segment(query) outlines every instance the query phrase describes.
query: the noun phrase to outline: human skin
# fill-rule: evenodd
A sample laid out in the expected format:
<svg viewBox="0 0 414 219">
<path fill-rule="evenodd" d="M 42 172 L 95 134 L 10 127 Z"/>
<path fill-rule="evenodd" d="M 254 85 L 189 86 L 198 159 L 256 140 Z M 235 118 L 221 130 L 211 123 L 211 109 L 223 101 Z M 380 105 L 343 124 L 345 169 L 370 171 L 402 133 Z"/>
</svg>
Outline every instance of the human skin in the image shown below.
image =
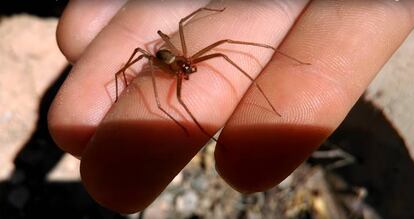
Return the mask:
<svg viewBox="0 0 414 219">
<path fill-rule="evenodd" d="M 144 48 L 151 42 L 158 39 L 157 30 L 170 34 L 175 45 L 180 45 L 177 32 L 179 19 L 200 7 L 227 8 L 223 13 L 204 13 L 185 26 L 186 39 L 190 54 L 218 40 L 226 38 L 270 44 L 287 54 L 312 65 L 301 65 L 270 50 L 242 45 L 223 45 L 219 51 L 227 54 L 253 77 L 282 116 L 275 115 L 260 94 L 242 74 L 222 59 L 214 59 L 198 66 L 198 71 L 183 83 L 183 99 L 204 128 L 213 133 L 225 125 L 215 150 L 216 167 L 221 176 L 235 189 L 247 193 L 265 190 L 277 184 L 287 176 L 317 148 L 338 126 L 377 73 L 412 30 L 414 21 L 414 1 L 379 0 L 363 1 L 303 0 L 217 2 L 199 1 L 186 2 L 104 1 L 71 1 L 60 21 L 57 33 L 58 43 L 64 55 L 75 65 L 58 94 L 49 112 L 49 126 L 51 134 L 62 149 L 81 158 L 81 176 L 86 189 L 101 204 L 122 213 L 136 212 L 147 207 L 208 140 L 179 104 L 175 96 L 175 79 L 156 71 L 161 102 L 168 112 L 188 128 L 189 136 L 157 108 L 147 68 L 140 70 L 146 61 L 138 62 L 132 69 L 137 76 L 120 96 L 119 101 L 114 104 L 114 73 L 123 66 L 136 46 Z"/>
</svg>

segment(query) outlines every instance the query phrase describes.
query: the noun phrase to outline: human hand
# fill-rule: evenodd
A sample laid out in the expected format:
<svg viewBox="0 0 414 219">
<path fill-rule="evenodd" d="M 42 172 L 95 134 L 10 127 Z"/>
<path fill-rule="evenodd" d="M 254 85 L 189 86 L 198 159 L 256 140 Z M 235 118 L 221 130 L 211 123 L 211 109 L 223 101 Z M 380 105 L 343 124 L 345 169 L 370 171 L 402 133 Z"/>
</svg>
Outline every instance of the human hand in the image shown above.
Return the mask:
<svg viewBox="0 0 414 219">
<path fill-rule="evenodd" d="M 76 156 L 81 156 L 81 169 L 82 179 L 88 191 L 100 203 L 119 212 L 135 212 L 148 206 L 173 178 L 208 140 L 182 108 L 175 97 L 174 79 L 157 74 L 160 99 L 167 111 L 184 124 L 190 133 L 189 137 L 157 108 L 149 76 L 143 72 L 130 84 L 117 103 L 113 104 L 113 77 L 126 61 L 135 47 L 145 47 L 146 43 L 159 39 L 156 30 L 173 33 L 177 30 L 180 19 L 200 7 L 227 8 L 223 13 L 206 13 L 184 27 L 190 54 L 218 40 L 229 38 L 273 45 L 288 54 L 313 65 L 301 65 L 263 48 L 235 45 L 225 45 L 221 51 L 227 54 L 256 80 L 282 117 L 278 117 L 271 111 L 261 95 L 243 75 L 221 59 L 207 61 L 208 65 L 200 65 L 198 71 L 183 83 L 183 98 L 197 119 L 212 134 L 225 124 L 215 152 L 217 170 L 224 179 L 237 190 L 245 192 L 262 191 L 280 182 L 304 160 L 336 128 L 382 66 L 403 41 L 413 27 L 414 4 L 410 1 L 334 1 L 316 0 L 309 3 L 305 0 L 251 3 L 247 2 L 237 2 L 210 4 L 206 1 L 171 3 L 130 1 L 123 6 L 126 1 L 85 1 L 77 0 L 71 2 L 61 19 L 57 36 L 61 50 L 75 66 L 57 96 L 49 114 L 49 126 L 54 139 L 62 149 Z M 142 61 L 133 67 L 137 72 L 146 62 Z M 178 35 L 170 35 L 174 43 L 180 42 Z M 303 10 L 299 20 L 294 23 Z"/>
</svg>

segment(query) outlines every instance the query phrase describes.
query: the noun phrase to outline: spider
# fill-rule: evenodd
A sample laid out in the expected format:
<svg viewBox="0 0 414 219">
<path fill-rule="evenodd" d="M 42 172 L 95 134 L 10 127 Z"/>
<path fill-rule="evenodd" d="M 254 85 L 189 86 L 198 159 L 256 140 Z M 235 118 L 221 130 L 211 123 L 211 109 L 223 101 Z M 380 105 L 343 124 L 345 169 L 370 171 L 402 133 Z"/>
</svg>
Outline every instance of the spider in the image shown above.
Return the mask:
<svg viewBox="0 0 414 219">
<path fill-rule="evenodd" d="M 157 85 L 153 71 L 154 65 L 158 67 L 164 72 L 175 76 L 177 81 L 176 94 L 178 101 L 201 131 L 207 136 L 217 141 L 217 140 L 208 133 L 201 125 L 189 109 L 182 99 L 181 89 L 183 80 L 189 80 L 189 75 L 197 72 L 197 64 L 204 61 L 215 58 L 222 58 L 241 72 L 244 76 L 248 78 L 258 90 L 276 115 L 281 116 L 274 107 L 264 93 L 262 89 L 249 74 L 240 67 L 226 55 L 221 53 L 216 53 L 204 55 L 212 49 L 218 46 L 226 43 L 231 44 L 247 45 L 252 46 L 267 48 L 279 53 L 284 56 L 300 64 L 309 64 L 281 52 L 269 45 L 265 44 L 227 39 L 220 40 L 202 49 L 189 57 L 187 54 L 187 47 L 184 34 L 184 23 L 193 17 L 193 16 L 202 11 L 222 12 L 226 9 L 216 9 L 203 7 L 196 10 L 187 16 L 181 19 L 179 23 L 179 34 L 182 47 L 182 56 L 178 49 L 171 43 L 169 36 L 158 30 L 157 33 L 170 49 L 161 49 L 156 52 L 155 56 L 151 54 L 147 51 L 141 48 L 135 48 L 133 52 L 125 65 L 115 74 L 116 102 L 118 101 L 118 76 L 122 74 L 126 87 L 128 84 L 125 73 L 126 69 L 143 58 L 148 59 L 150 68 L 154 95 L 156 100 L 157 106 L 161 111 L 178 125 L 188 136 L 189 133 L 186 127 L 179 122 L 163 108 L 160 102 L 157 89 Z M 138 53 L 142 53 L 138 57 L 134 58 Z"/>
</svg>

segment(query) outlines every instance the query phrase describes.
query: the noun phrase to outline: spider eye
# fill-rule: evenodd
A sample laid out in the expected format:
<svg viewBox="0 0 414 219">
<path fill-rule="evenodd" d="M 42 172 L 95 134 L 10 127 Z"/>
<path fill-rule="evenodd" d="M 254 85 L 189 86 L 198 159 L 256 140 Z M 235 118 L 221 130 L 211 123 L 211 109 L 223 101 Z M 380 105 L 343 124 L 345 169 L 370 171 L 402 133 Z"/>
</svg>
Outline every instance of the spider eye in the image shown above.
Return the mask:
<svg viewBox="0 0 414 219">
<path fill-rule="evenodd" d="M 182 65 L 182 67 L 186 73 L 192 73 L 192 67 L 189 65 L 185 63 Z"/>
</svg>

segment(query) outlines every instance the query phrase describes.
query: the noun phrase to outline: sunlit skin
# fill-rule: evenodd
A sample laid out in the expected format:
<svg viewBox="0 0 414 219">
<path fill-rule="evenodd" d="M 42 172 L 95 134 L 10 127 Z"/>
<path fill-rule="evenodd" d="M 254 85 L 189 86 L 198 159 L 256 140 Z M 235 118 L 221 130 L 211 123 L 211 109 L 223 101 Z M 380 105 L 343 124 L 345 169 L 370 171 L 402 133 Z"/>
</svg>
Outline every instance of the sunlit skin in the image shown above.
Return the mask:
<svg viewBox="0 0 414 219">
<path fill-rule="evenodd" d="M 216 168 L 222 178 L 234 188 L 243 192 L 263 191 L 277 184 L 293 171 L 340 123 L 377 73 L 413 29 L 414 0 L 389 1 L 343 1 L 317 0 L 243 1 L 218 3 L 203 1 L 164 2 L 146 1 L 125 1 L 124 6 L 116 1 L 88 1 L 76 0 L 71 2 L 60 21 L 57 36 L 60 48 L 75 66 L 59 92 L 49 112 L 49 129 L 54 139 L 62 149 L 81 158 L 81 176 L 86 189 L 98 203 L 120 212 L 135 212 L 148 206 L 174 177 L 193 157 L 208 140 L 178 102 L 175 91 L 175 79 L 161 77 L 163 73 L 156 71 L 160 100 L 166 110 L 186 127 L 190 135 L 186 135 L 181 128 L 158 109 L 149 72 L 141 71 L 122 93 L 115 105 L 104 87 L 130 56 L 133 48 L 145 48 L 146 43 L 159 39 L 158 29 L 168 33 L 173 44 L 181 44 L 176 23 L 199 7 L 226 8 L 224 12 L 205 17 L 198 15 L 185 25 L 185 34 L 189 54 L 194 54 L 204 47 L 222 39 L 233 39 L 267 44 L 311 65 L 298 65 L 271 50 L 238 45 L 226 45 L 223 51 L 255 79 L 282 117 L 276 116 L 259 92 L 242 73 L 221 59 L 211 59 L 197 66 L 197 72 L 183 82 L 183 98 L 192 113 L 209 134 L 225 126 L 218 140 L 224 143 L 215 148 Z M 138 69 L 142 66 L 140 62 L 130 68 Z M 100 32 L 91 27 L 101 27 Z M 234 53 L 242 49 L 244 54 Z M 115 96 L 113 88 L 110 95 Z"/>
</svg>

